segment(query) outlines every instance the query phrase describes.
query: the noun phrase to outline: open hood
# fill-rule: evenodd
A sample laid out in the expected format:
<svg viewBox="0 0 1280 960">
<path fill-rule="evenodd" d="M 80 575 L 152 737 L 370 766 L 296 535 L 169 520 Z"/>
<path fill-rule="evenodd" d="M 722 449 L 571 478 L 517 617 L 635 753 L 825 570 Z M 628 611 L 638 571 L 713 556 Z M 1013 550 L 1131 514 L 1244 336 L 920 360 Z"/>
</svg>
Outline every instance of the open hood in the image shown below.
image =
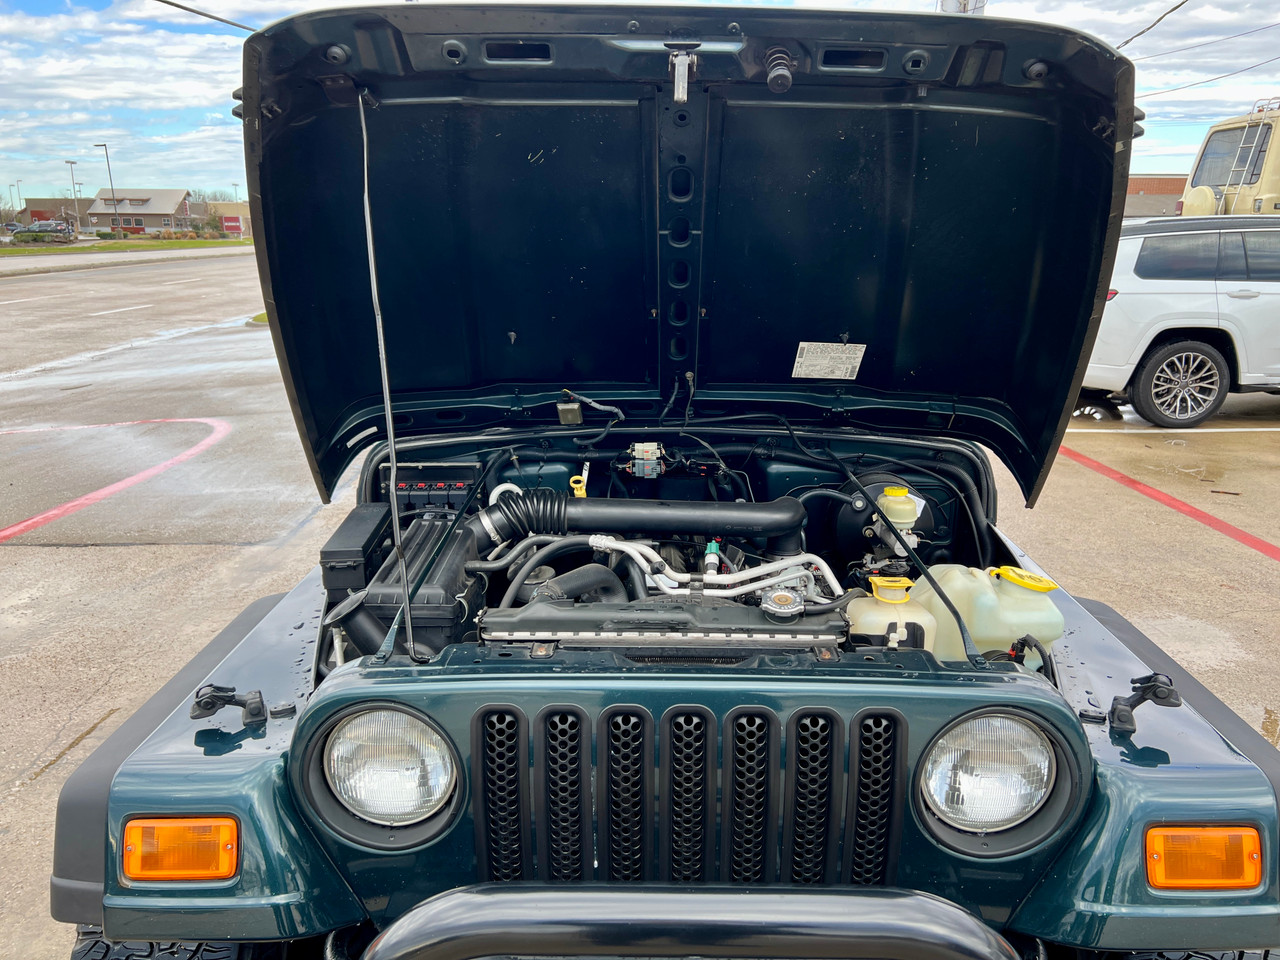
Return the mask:
<svg viewBox="0 0 1280 960">
<path fill-rule="evenodd" d="M 564 387 L 625 411 L 628 425 L 655 424 L 674 391 L 681 419 L 692 388 L 691 419 L 742 413 L 782 414 L 794 425 L 881 430 L 976 440 L 996 451 L 1034 501 L 1062 437 L 1100 318 L 1121 218 L 1133 125 L 1132 66 L 1104 43 L 1068 30 L 975 17 L 696 6 L 439 6 L 417 3 L 301 15 L 270 26 L 246 41 L 243 117 L 260 270 L 284 378 L 322 496 L 361 447 L 385 437 L 369 249 L 373 251 L 398 437 L 556 424 Z M 586 407 L 586 430 L 600 430 L 609 418 Z M 365 182 L 372 243 L 366 244 Z"/>
</svg>

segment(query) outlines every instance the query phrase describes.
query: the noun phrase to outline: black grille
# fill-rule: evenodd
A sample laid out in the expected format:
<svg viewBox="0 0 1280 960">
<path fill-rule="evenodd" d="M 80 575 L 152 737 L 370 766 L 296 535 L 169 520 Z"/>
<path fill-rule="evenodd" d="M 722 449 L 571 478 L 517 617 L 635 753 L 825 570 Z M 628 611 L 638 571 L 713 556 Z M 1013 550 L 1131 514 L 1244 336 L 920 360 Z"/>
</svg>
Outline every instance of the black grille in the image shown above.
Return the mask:
<svg viewBox="0 0 1280 960">
<path fill-rule="evenodd" d="M 546 839 L 544 847 L 547 878 L 558 881 L 576 881 L 584 879 L 585 824 L 584 747 L 582 740 L 584 723 L 577 711 L 551 711 L 542 718 L 544 738 L 540 769 L 544 779 L 543 814 L 540 826 Z"/>
<path fill-rule="evenodd" d="M 771 725 L 769 716 L 756 713 L 743 713 L 733 718 L 726 760 L 729 772 L 726 782 L 729 788 L 727 836 L 728 880 L 737 883 L 760 883 L 772 879 L 770 867 L 770 817 L 772 772 L 777 761 L 772 757 Z"/>
<path fill-rule="evenodd" d="M 856 747 L 854 798 L 851 820 L 851 834 L 850 881 L 855 884 L 878 885 L 886 883 L 889 863 L 890 832 L 895 804 L 896 779 L 897 725 L 894 717 L 886 715 L 869 715 L 862 718 L 855 729 Z"/>
<path fill-rule="evenodd" d="M 473 729 L 473 796 L 481 879 L 496 880 L 640 882 L 659 879 L 680 883 L 702 882 L 883 885 L 892 882 L 894 853 L 905 775 L 900 761 L 905 732 L 896 713 L 865 711 L 849 723 L 831 708 L 801 709 L 783 725 L 774 711 L 761 707 L 738 708 L 719 718 L 704 706 L 672 707 L 657 724 L 642 707 L 619 705 L 594 716 L 577 706 L 549 707 L 530 723 L 515 706 L 485 707 L 476 714 Z"/>
<path fill-rule="evenodd" d="M 839 830 L 832 830 L 833 793 L 836 788 L 834 769 L 838 741 L 836 721 L 824 714 L 802 714 L 793 721 L 791 738 L 790 793 L 792 800 L 791 814 L 786 825 L 790 835 L 788 865 L 791 882 L 818 885 L 826 880 L 831 837 Z"/>
<path fill-rule="evenodd" d="M 528 817 L 522 803 L 525 793 L 523 786 L 527 763 L 521 719 L 515 712 L 495 711 L 482 715 L 483 765 L 480 792 L 484 799 L 484 816 L 478 819 L 482 830 L 481 843 L 486 860 L 489 878 L 498 881 L 518 880 L 524 876 L 526 849 L 524 832 Z"/>
<path fill-rule="evenodd" d="M 605 742 L 603 764 L 607 769 L 604 785 L 602 826 L 607 832 L 600 842 L 607 855 L 603 870 L 606 878 L 615 881 L 641 881 L 646 879 L 646 864 L 649 846 L 647 825 L 651 808 L 648 799 L 650 779 L 647 775 L 650 754 L 647 717 L 637 712 L 615 712 L 607 718 L 601 735 Z"/>
<path fill-rule="evenodd" d="M 714 762 L 713 723 L 704 713 L 691 711 L 673 714 L 668 718 L 665 760 L 669 810 L 663 833 L 664 850 L 670 879 L 679 882 L 693 882 L 706 879 L 710 861 L 708 842 L 711 836 L 710 817 L 711 792 L 709 749 Z"/>
</svg>

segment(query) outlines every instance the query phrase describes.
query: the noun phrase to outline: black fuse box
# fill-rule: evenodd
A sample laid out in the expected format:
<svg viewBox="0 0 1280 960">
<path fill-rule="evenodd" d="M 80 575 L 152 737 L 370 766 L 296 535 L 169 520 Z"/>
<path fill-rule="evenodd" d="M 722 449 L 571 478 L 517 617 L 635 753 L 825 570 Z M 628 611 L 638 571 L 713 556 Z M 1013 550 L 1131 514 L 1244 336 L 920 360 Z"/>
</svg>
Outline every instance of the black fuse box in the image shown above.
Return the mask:
<svg viewBox="0 0 1280 960">
<path fill-rule="evenodd" d="M 322 570 L 322 580 L 330 602 L 336 602 L 346 597 L 349 592 L 364 589 L 370 582 L 386 558 L 391 537 L 391 512 L 389 503 L 364 503 L 356 506 L 332 535 L 320 551 L 320 563 Z"/>
</svg>

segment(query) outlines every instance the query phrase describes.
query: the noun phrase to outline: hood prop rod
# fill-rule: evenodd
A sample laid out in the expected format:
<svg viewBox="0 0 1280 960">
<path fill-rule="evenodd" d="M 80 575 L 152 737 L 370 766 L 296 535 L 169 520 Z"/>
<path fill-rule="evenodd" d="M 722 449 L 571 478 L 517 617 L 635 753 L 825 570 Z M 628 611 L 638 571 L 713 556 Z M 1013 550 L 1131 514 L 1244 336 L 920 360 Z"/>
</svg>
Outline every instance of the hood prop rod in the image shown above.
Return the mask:
<svg viewBox="0 0 1280 960">
<path fill-rule="evenodd" d="M 398 463 L 386 345 L 380 300 L 370 201 L 370 151 L 365 110 L 366 102 L 375 109 L 378 103 L 366 87 L 357 99 L 363 145 L 363 210 L 371 288 L 371 301 L 374 314 L 382 394 L 386 424 L 389 459 L 389 486 L 393 541 L 398 563 L 400 579 L 404 592 L 402 608 L 408 649 L 411 660 L 417 660 L 411 616 L 411 590 L 402 538 L 397 491 Z"/>
</svg>

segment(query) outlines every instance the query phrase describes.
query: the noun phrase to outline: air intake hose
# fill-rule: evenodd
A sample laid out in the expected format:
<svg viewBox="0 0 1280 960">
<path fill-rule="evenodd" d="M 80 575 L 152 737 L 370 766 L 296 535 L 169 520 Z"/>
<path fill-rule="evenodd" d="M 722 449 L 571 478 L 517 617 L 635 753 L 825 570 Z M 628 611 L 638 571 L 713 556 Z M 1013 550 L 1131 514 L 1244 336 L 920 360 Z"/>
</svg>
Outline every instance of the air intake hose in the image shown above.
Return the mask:
<svg viewBox="0 0 1280 960">
<path fill-rule="evenodd" d="M 570 498 L 566 492 L 538 489 L 521 494 L 503 493 L 493 505 L 483 509 L 468 522 L 480 543 L 487 538 L 496 544 L 534 534 L 566 535 L 570 530 L 597 533 L 630 533 L 634 534 L 683 533 L 745 538 L 768 537 L 767 552 L 777 556 L 792 556 L 803 552 L 801 532 L 806 516 L 804 506 L 795 498 L 785 497 L 766 503 L 670 501 L 629 499 Z"/>
</svg>

